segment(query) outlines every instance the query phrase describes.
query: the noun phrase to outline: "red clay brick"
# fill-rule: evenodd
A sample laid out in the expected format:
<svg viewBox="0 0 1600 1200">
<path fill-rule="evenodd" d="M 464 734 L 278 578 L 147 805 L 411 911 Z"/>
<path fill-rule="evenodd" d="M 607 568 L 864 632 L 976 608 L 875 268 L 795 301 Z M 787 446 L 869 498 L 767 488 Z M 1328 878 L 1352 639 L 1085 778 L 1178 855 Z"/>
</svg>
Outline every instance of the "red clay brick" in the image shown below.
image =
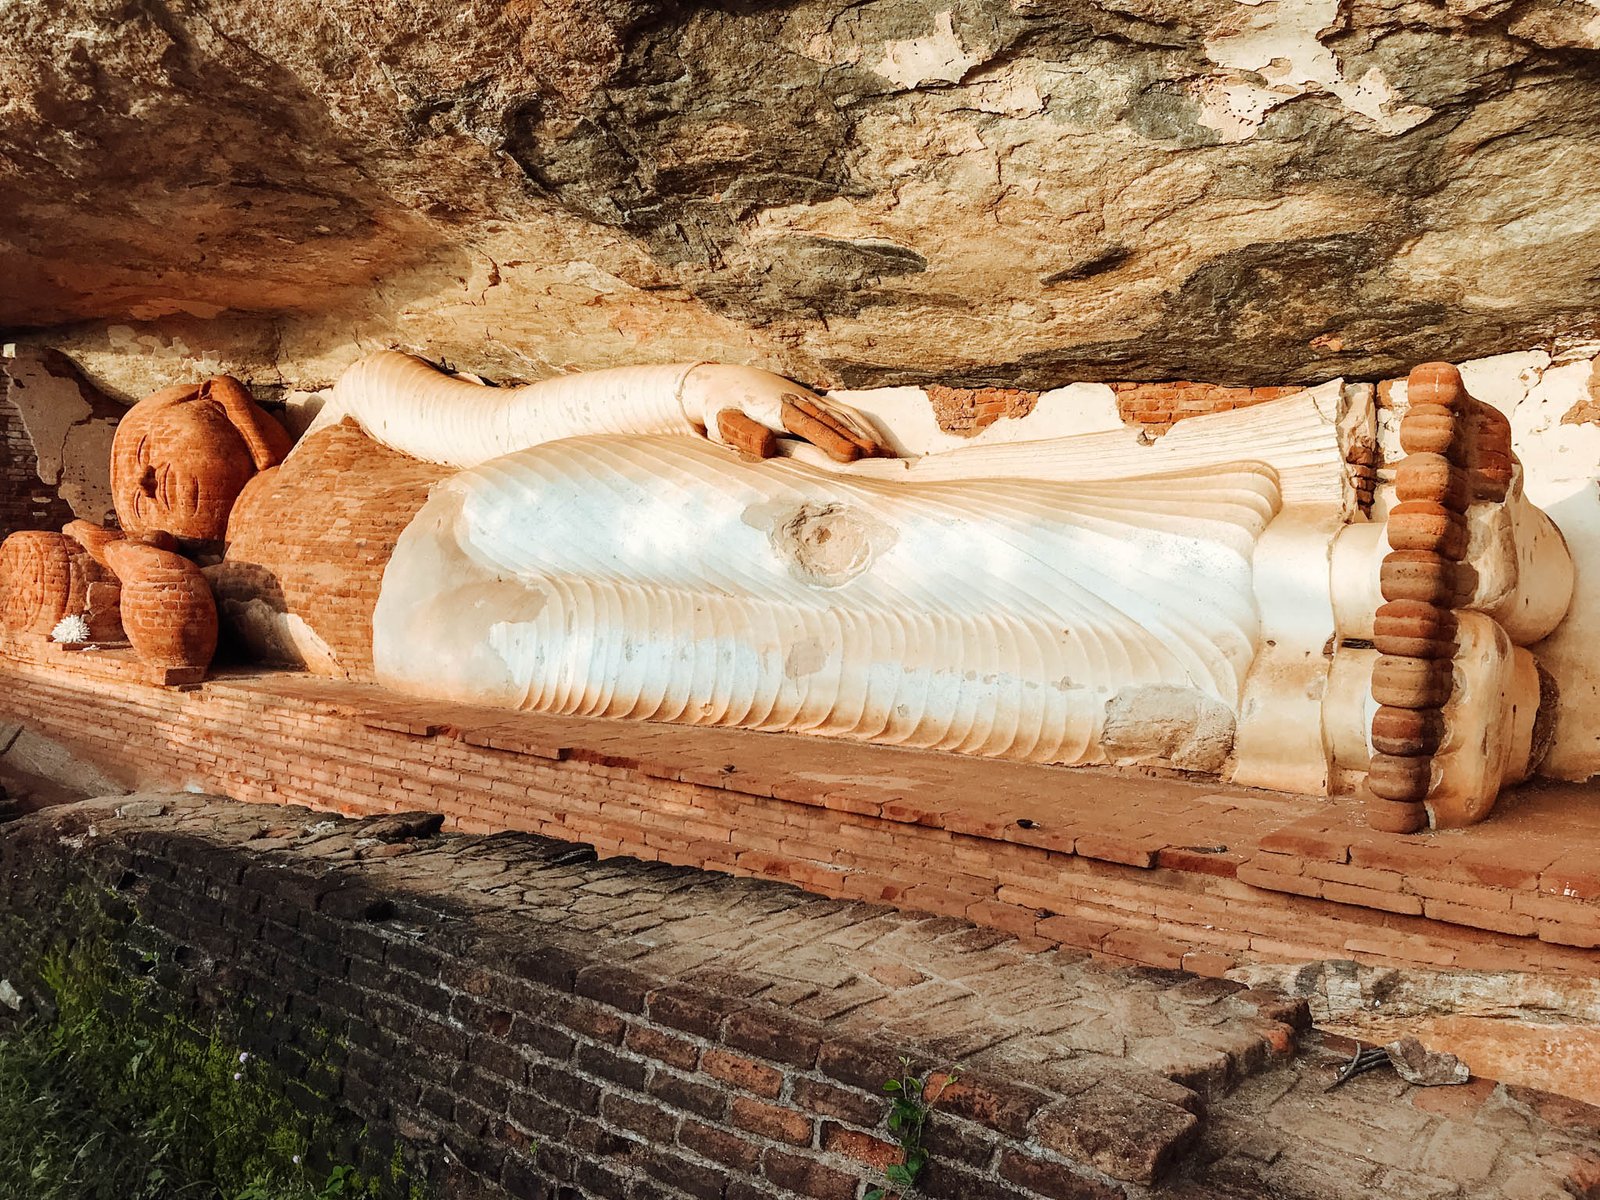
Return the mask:
<svg viewBox="0 0 1600 1200">
<path fill-rule="evenodd" d="M 1183 956 L 1181 965 L 1182 969 L 1201 976 L 1219 978 L 1237 966 L 1237 961 L 1233 956 L 1204 951 L 1191 951 Z"/>
<path fill-rule="evenodd" d="M 1121 1200 L 1127 1195 L 1124 1189 L 1074 1174 L 1060 1164 L 1036 1158 L 1014 1149 L 1007 1149 L 1001 1154 L 1000 1173 L 1003 1178 L 1051 1200 Z"/>
<path fill-rule="evenodd" d="M 852 1130 L 831 1121 L 823 1124 L 821 1143 L 823 1149 L 862 1163 L 880 1172 L 890 1165 L 902 1162 L 904 1155 L 899 1146 L 869 1135 Z"/>
<path fill-rule="evenodd" d="M 1371 891 L 1398 892 L 1402 890 L 1405 877 L 1398 872 L 1349 864 L 1306 860 L 1302 874 Z M 1263 856 L 1257 855 L 1256 865 L 1264 865 L 1259 861 Z"/>
<path fill-rule="evenodd" d="M 703 1054 L 700 1065 L 702 1070 L 714 1077 L 760 1096 L 774 1098 L 781 1094 L 783 1075 L 773 1068 L 722 1050 L 710 1049 Z"/>
<path fill-rule="evenodd" d="M 1566 922 L 1555 922 L 1541 921 L 1536 924 L 1536 934 L 1541 941 L 1552 944 L 1587 949 L 1600 948 L 1600 928 L 1593 925 L 1579 925 Z"/>
<path fill-rule="evenodd" d="M 1492 887 L 1518 890 L 1538 888 L 1540 875 L 1554 863 L 1561 853 L 1558 847 L 1504 845 L 1496 845 L 1493 855 L 1485 856 L 1465 852 L 1454 863 L 1452 874 L 1458 874 L 1466 881 Z"/>
<path fill-rule="evenodd" d="M 766 1178 L 779 1187 L 788 1189 L 812 1200 L 855 1200 L 859 1186 L 858 1178 L 804 1157 L 771 1149 L 764 1157 L 762 1169 Z"/>
<path fill-rule="evenodd" d="M 1454 904 L 1490 911 L 1507 912 L 1511 910 L 1512 893 L 1501 889 L 1459 883 L 1446 879 L 1435 879 L 1418 876 L 1408 880 L 1408 886 L 1411 891 L 1426 898 L 1447 901 Z"/>
<path fill-rule="evenodd" d="M 683 1070 L 692 1070 L 699 1061 L 700 1048 L 689 1041 L 647 1026 L 629 1026 L 624 1039 L 626 1047 L 635 1052 Z"/>
<path fill-rule="evenodd" d="M 736 1126 L 775 1140 L 798 1146 L 809 1146 L 813 1138 L 813 1126 L 810 1117 L 791 1109 L 746 1097 L 736 1097 L 732 1104 L 730 1122 Z"/>
<path fill-rule="evenodd" d="M 1258 888 L 1310 897 L 1321 897 L 1324 881 L 1307 876 L 1284 874 L 1257 868 L 1252 861 L 1240 865 L 1235 877 L 1241 882 Z"/>
<path fill-rule="evenodd" d="M 1107 936 L 1119 928 L 1115 925 L 1073 915 L 1059 915 L 1040 920 L 1036 927 L 1037 935 L 1063 944 L 1089 949 L 1098 948 Z"/>
<path fill-rule="evenodd" d="M 1264 836 L 1260 842 L 1260 850 L 1337 863 L 1350 862 L 1349 834 L 1292 825 Z"/>
<path fill-rule="evenodd" d="M 1600 863 L 1588 850 L 1562 856 L 1540 875 L 1539 887 L 1541 892 L 1562 897 L 1584 900 L 1600 900 Z"/>
<path fill-rule="evenodd" d="M 1233 876 L 1244 856 L 1237 852 L 1208 852 L 1187 847 L 1167 846 L 1157 852 L 1155 865 L 1167 869 L 1219 876 Z"/>
<path fill-rule="evenodd" d="M 1520 936 L 1533 936 L 1536 931 L 1536 924 L 1532 918 L 1522 914 L 1486 910 L 1441 900 L 1429 899 L 1424 902 L 1424 914 L 1432 919 Z"/>
<path fill-rule="evenodd" d="M 1517 893 L 1512 898 L 1512 911 L 1529 915 L 1542 920 L 1570 923 L 1577 926 L 1600 927 L 1600 905 L 1586 903 L 1576 900 L 1543 893 Z"/>
<path fill-rule="evenodd" d="M 885 1110 L 881 1092 L 869 1094 L 820 1081 L 801 1078 L 795 1081 L 793 1097 L 797 1106 L 807 1111 L 865 1126 L 873 1126 L 882 1118 Z"/>
<path fill-rule="evenodd" d="M 680 1128 L 678 1139 L 681 1145 L 712 1160 L 742 1171 L 753 1170 L 762 1157 L 760 1146 L 732 1133 L 686 1119 Z"/>
<path fill-rule="evenodd" d="M 1079 856 L 1141 868 L 1154 867 L 1157 852 L 1166 845 L 1166 838 L 1153 836 L 1125 837 L 1108 833 L 1086 833 L 1075 838 L 1075 853 Z"/>
<path fill-rule="evenodd" d="M 1396 871 L 1402 874 L 1439 878 L 1451 867 L 1460 852 L 1458 847 L 1443 842 L 1389 835 L 1379 840 L 1354 840 L 1349 848 L 1350 860 L 1353 864 Z"/>
<path fill-rule="evenodd" d="M 1192 948 L 1154 933 L 1131 929 L 1117 929 L 1106 936 L 1100 944 L 1102 950 L 1106 953 L 1126 958 L 1141 963 L 1162 967 L 1181 968 L 1183 957 Z"/>
<path fill-rule="evenodd" d="M 792 1017 L 777 1019 L 765 1012 L 748 1011 L 731 1014 L 724 1029 L 724 1039 L 727 1045 L 776 1062 L 807 1069 L 815 1065 L 822 1040 L 822 1031 Z"/>
<path fill-rule="evenodd" d="M 978 924 L 998 929 L 1020 936 L 1033 936 L 1042 914 L 1036 909 L 986 900 L 971 904 L 965 912 L 966 919 Z"/>
<path fill-rule="evenodd" d="M 1420 915 L 1423 911 L 1423 900 L 1418 896 L 1385 890 L 1377 890 L 1331 881 L 1323 884 L 1322 897 L 1330 901 L 1360 906 L 1399 914 Z"/>
</svg>

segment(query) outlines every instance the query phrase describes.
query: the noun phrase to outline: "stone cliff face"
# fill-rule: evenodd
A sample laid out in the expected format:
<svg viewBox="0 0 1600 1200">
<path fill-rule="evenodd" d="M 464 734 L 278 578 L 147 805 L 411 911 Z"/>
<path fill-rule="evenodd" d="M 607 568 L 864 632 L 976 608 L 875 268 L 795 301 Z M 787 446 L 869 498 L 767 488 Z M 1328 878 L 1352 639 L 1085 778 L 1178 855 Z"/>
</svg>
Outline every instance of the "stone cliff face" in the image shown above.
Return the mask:
<svg viewBox="0 0 1600 1200">
<path fill-rule="evenodd" d="M 83 346 L 213 353 L 303 387 L 326 383 L 359 348 L 399 343 L 509 377 L 682 356 L 758 360 L 825 387 L 924 382 L 1042 388 L 1074 379 L 1201 378 L 1248 385 L 1396 374 L 1423 358 L 1462 359 L 1594 334 L 1600 303 L 1600 9 L 1594 0 L 955 0 L 935 6 L 901 0 L 689 3 L 682 0 L 368 0 L 53 0 L 0 10 L 0 205 L 0 326 L 15 331 L 81 323 Z"/>
</svg>

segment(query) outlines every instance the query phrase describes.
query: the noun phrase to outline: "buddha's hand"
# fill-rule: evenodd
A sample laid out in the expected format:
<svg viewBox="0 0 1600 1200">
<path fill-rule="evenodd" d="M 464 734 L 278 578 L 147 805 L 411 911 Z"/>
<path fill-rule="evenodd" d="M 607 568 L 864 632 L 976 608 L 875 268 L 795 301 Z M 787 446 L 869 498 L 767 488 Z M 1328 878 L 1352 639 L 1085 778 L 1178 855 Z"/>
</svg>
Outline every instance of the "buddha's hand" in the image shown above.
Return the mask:
<svg viewBox="0 0 1600 1200">
<path fill-rule="evenodd" d="M 778 453 L 777 439 L 781 436 L 795 437 L 815 445 L 838 462 L 849 462 L 861 457 L 894 456 L 894 452 L 866 417 L 846 405 L 818 395 L 776 374 L 753 368 L 702 363 L 685 380 L 683 401 L 687 412 L 695 414 L 711 439 L 756 457 L 771 457 Z"/>
</svg>

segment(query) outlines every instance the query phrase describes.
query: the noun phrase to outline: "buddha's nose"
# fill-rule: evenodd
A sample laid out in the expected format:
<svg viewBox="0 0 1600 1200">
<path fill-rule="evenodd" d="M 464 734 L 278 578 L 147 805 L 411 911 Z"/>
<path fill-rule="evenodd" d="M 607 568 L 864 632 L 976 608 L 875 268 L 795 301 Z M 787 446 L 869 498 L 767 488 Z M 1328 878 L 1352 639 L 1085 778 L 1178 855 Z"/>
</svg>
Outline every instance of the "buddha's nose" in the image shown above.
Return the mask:
<svg viewBox="0 0 1600 1200">
<path fill-rule="evenodd" d="M 157 480 L 155 468 L 150 465 L 145 465 L 139 480 L 139 488 L 146 495 L 152 497 L 156 496 Z"/>
</svg>

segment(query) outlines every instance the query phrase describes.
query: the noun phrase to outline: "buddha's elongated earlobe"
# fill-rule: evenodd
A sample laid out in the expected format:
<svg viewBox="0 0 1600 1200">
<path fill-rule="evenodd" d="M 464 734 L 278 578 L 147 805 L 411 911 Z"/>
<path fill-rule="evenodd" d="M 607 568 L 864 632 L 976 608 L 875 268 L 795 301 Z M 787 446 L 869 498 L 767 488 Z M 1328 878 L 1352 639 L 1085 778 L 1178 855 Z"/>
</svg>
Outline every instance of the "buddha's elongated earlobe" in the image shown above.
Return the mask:
<svg viewBox="0 0 1600 1200">
<path fill-rule="evenodd" d="M 271 416 L 258 406 L 242 383 L 230 376 L 218 376 L 207 381 L 201 388 L 203 394 L 216 401 L 246 444 L 256 468 L 260 471 L 279 464 L 292 448 L 292 440 L 286 430 Z"/>
</svg>

